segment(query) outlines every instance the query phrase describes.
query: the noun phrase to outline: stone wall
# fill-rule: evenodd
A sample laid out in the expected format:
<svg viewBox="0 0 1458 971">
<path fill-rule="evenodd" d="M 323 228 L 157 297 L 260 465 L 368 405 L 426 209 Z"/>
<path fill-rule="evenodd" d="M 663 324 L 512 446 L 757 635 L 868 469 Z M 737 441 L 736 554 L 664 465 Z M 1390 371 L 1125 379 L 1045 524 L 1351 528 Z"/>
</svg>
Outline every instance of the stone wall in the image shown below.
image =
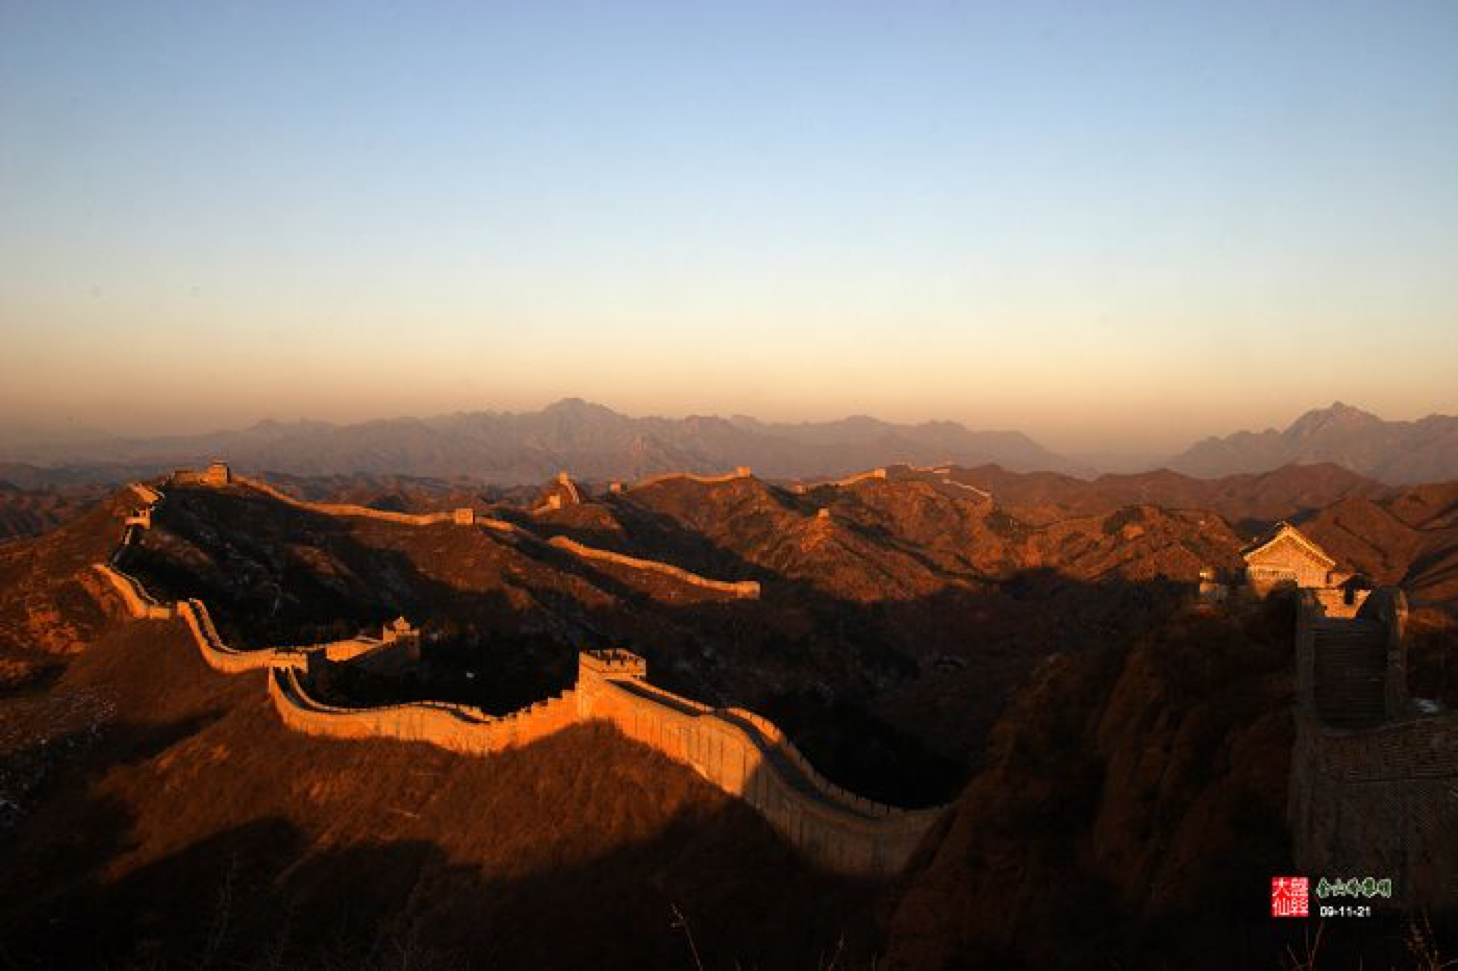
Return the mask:
<svg viewBox="0 0 1458 971">
<path fill-rule="evenodd" d="M 172 615 L 171 609 L 152 598 L 137 579 L 109 564 L 95 564 L 93 568 L 106 579 L 121 598 L 131 617 L 138 619 L 169 619 Z"/>
<path fill-rule="evenodd" d="M 229 647 L 218 634 L 205 605 L 200 600 L 190 599 L 176 603 L 176 615 L 186 623 L 204 661 L 215 670 L 228 675 L 277 667 L 304 668 L 307 664 L 310 648 L 268 647 L 250 650 L 240 650 Z"/>
<path fill-rule="evenodd" d="M 558 473 L 557 480 L 557 484 L 565 494 L 567 502 L 574 505 L 581 504 L 582 500 L 579 490 L 568 474 L 564 471 Z"/>
<path fill-rule="evenodd" d="M 973 493 L 980 498 L 988 500 L 992 500 L 992 494 L 987 491 L 973 485 L 957 481 L 950 478 L 942 478 L 939 482 L 939 484 Z"/>
<path fill-rule="evenodd" d="M 1328 615 L 1317 591 L 1302 592 L 1296 641 L 1297 679 L 1296 740 L 1292 756 L 1288 809 L 1296 866 L 1310 876 L 1392 878 L 1396 903 L 1409 907 L 1452 909 L 1458 906 L 1458 711 L 1422 716 L 1411 705 L 1406 697 L 1402 644 L 1403 600 L 1399 592 L 1387 590 L 1374 593 L 1348 621 Z M 1383 699 L 1384 723 L 1369 728 L 1341 729 L 1322 720 L 1317 703 L 1332 669 L 1320 663 L 1328 632 L 1345 632 L 1364 622 L 1378 626 L 1387 664 L 1386 678 L 1371 687 Z"/>
<path fill-rule="evenodd" d="M 464 516 L 472 510 L 432 513 L 399 513 L 348 503 L 317 503 L 295 498 L 267 483 L 233 474 L 233 483 L 252 488 L 291 506 L 328 516 L 357 516 L 405 526 L 432 526 L 443 522 L 480 526 L 537 544 L 549 545 L 590 560 L 600 560 L 674 577 L 694 586 L 748 599 L 760 597 L 760 584 L 755 580 L 714 580 L 659 560 L 647 560 L 584 545 L 566 537 L 554 537 L 547 541 L 507 520 L 475 515 Z M 737 473 L 727 478 L 743 478 Z"/>
<path fill-rule="evenodd" d="M 877 480 L 885 480 L 888 474 L 886 468 L 880 467 L 870 470 L 854 474 L 832 481 L 830 485 L 842 488 L 852 486 L 862 481 Z"/>
<path fill-rule="evenodd" d="M 586 546 L 565 536 L 554 536 L 548 542 L 553 546 L 569 551 L 580 557 L 613 563 L 634 569 L 651 571 L 674 578 L 688 584 L 705 589 L 722 592 L 741 599 L 757 599 L 761 593 L 758 581 L 723 581 L 706 578 L 665 562 L 637 558 L 614 552 Z"/>
<path fill-rule="evenodd" d="M 234 476 L 232 482 L 246 486 L 292 506 L 325 515 L 363 518 L 409 526 L 425 526 L 456 521 L 455 511 L 423 514 L 414 514 L 375 509 L 357 504 L 316 502 L 297 499 L 260 480 Z"/>
<path fill-rule="evenodd" d="M 185 622 L 206 664 L 229 675 L 267 668 L 269 696 L 282 721 L 291 728 L 315 736 L 349 739 L 387 738 L 431 744 L 468 755 L 484 755 L 535 740 L 587 719 L 609 720 L 625 734 L 690 767 L 719 788 L 748 802 L 807 857 L 833 870 L 860 875 L 892 876 L 902 869 L 946 807 L 908 811 L 867 800 L 836 785 L 816 771 L 777 726 L 752 712 L 736 708 L 716 709 L 649 685 L 645 660 L 625 650 L 581 653 L 576 687 L 505 716 L 492 716 L 472 706 L 430 701 L 365 708 L 342 707 L 324 702 L 309 688 L 312 676 L 324 677 L 335 663 L 362 663 L 384 650 L 409 650 L 412 638 L 359 638 L 305 646 L 236 650 L 222 641 L 203 601 L 189 598 L 168 609 L 157 604 L 138 581 L 109 564 L 96 565 L 126 599 L 133 616 L 151 616 L 155 606 Z M 558 536 L 551 543 L 588 557 L 607 558 L 639 568 L 660 570 L 697 585 L 757 595 L 759 585 L 713 582 L 667 565 L 595 550 Z M 128 526 L 114 560 L 134 541 L 136 526 Z M 148 509 L 163 500 L 159 493 Z"/>
<path fill-rule="evenodd" d="M 641 674 L 596 672 L 587 665 L 591 655 L 584 653 L 577 688 L 580 718 L 608 720 L 629 736 L 690 767 L 719 788 L 748 802 L 808 858 L 840 872 L 889 876 L 900 872 L 945 808 L 908 811 L 863 799 L 824 779 L 772 722 L 742 709 L 714 709 L 648 685 Z"/>
<path fill-rule="evenodd" d="M 283 722 L 293 729 L 315 736 L 346 739 L 389 738 L 430 744 L 467 755 L 484 755 L 516 745 L 525 744 L 560 730 L 576 722 L 577 703 L 572 690 L 502 717 L 491 716 L 476 707 L 439 702 L 421 702 L 365 708 L 348 708 L 329 705 L 312 696 L 300 672 L 292 668 L 274 668 L 269 681 L 269 694 Z"/>
<path fill-rule="evenodd" d="M 1350 618 L 1355 616 L 1370 594 L 1369 590 L 1335 588 L 1323 588 L 1311 589 L 1311 595 L 1326 617 L 1331 618 Z"/>
<path fill-rule="evenodd" d="M 746 466 L 738 466 L 733 472 L 710 476 L 690 473 L 681 471 L 664 473 L 643 478 L 633 483 L 628 489 L 633 490 L 644 488 L 664 482 L 673 481 L 689 481 L 702 484 L 717 484 L 752 477 L 752 470 Z"/>
</svg>

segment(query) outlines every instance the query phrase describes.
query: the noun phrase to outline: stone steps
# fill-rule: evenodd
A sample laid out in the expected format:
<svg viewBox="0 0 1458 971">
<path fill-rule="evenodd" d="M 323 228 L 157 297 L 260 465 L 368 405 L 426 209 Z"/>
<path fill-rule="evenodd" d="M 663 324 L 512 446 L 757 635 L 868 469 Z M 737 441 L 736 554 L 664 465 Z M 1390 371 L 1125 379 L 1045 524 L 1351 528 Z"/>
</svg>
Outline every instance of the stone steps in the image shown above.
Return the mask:
<svg viewBox="0 0 1458 971">
<path fill-rule="evenodd" d="M 1343 728 L 1372 727 L 1382 722 L 1385 714 L 1386 644 L 1379 625 L 1352 622 L 1318 629 L 1314 638 L 1315 668 L 1314 698 L 1318 716 L 1330 726 Z"/>
</svg>

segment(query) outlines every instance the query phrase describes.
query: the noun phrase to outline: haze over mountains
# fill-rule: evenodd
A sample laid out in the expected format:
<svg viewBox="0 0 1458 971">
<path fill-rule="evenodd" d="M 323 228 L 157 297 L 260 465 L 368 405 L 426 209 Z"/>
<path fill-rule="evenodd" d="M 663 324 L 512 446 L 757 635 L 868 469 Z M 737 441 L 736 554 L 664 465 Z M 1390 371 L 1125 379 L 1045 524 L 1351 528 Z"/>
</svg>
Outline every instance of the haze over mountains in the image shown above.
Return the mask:
<svg viewBox="0 0 1458 971">
<path fill-rule="evenodd" d="M 837 476 L 882 465 L 951 463 L 966 467 L 996 465 L 1013 472 L 1056 472 L 1088 477 L 1099 471 L 1047 448 L 1018 431 L 975 431 L 950 420 L 901 425 L 862 415 L 828 422 L 772 423 L 745 416 L 631 417 L 580 399 L 565 399 L 536 412 L 468 412 L 424 418 L 381 419 L 352 424 L 264 420 L 246 429 L 180 436 L 100 438 L 39 443 L 21 438 L 0 444 L 0 478 L 29 487 L 90 477 L 108 479 L 147 474 L 224 456 L 239 466 L 296 475 L 387 474 L 460 478 L 509 485 L 538 482 L 562 469 L 587 479 L 630 478 L 675 470 L 710 473 L 745 464 L 769 479 Z M 1207 438 L 1162 465 L 1200 479 L 1271 471 L 1286 465 L 1331 463 L 1384 483 L 1401 485 L 1458 479 L 1458 418 L 1435 415 L 1416 421 L 1391 422 L 1339 402 L 1328 408 L 1309 411 L 1285 429 Z"/>
<path fill-rule="evenodd" d="M 708 473 L 744 464 L 769 477 L 838 475 L 892 462 L 928 463 L 952 460 L 965 465 L 996 463 L 1015 470 L 1044 469 L 1075 472 L 1080 468 L 1017 432 L 973 432 L 951 421 L 902 426 L 862 416 L 828 423 L 769 425 L 744 417 L 633 418 L 579 399 L 565 399 L 535 413 L 470 412 L 426 418 L 401 418 L 342 425 L 310 421 L 263 421 L 247 429 L 189 436 L 112 439 L 85 444 L 17 445 L 4 450 L 5 459 L 41 465 L 110 465 L 140 473 L 224 456 L 239 466 L 302 475 L 374 473 L 464 477 L 506 484 L 537 482 L 564 469 L 581 478 L 628 478 L 675 470 Z"/>
<path fill-rule="evenodd" d="M 1458 477 L 1458 418 L 1433 414 L 1417 421 L 1389 421 L 1338 401 L 1328 408 L 1308 411 L 1283 431 L 1268 429 L 1259 433 L 1243 431 L 1222 438 L 1208 437 L 1171 461 L 1171 469 L 1202 477 L 1267 471 L 1289 464 L 1334 463 L 1383 482 L 1401 484 L 1444 481 Z"/>
</svg>

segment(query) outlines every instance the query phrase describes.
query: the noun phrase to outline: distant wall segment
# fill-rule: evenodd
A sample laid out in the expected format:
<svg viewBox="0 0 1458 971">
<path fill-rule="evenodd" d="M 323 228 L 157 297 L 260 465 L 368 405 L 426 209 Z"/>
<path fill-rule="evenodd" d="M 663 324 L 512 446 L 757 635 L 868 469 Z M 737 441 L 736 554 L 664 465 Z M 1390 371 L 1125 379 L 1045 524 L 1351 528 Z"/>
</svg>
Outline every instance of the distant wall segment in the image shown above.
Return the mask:
<svg viewBox="0 0 1458 971">
<path fill-rule="evenodd" d="M 735 597 L 753 599 L 761 595 L 758 581 L 723 581 L 706 578 L 666 562 L 628 556 L 596 548 L 559 536 L 545 542 L 535 534 L 508 521 L 477 514 L 467 508 L 446 512 L 415 514 L 378 510 L 355 504 L 315 502 L 297 499 L 265 482 L 229 473 L 228 483 L 245 486 L 293 507 L 328 516 L 365 518 L 400 525 L 420 527 L 448 523 L 489 528 L 530 542 L 546 543 L 580 557 L 658 573 L 700 588 L 728 594 Z M 580 493 L 564 472 L 559 477 L 557 485 L 570 493 L 576 502 L 581 502 Z M 184 484 L 215 484 L 179 471 L 174 477 L 181 476 Z M 698 481 L 725 481 L 748 476 L 748 469 L 742 469 L 729 476 Z M 670 474 L 659 479 L 675 478 Z"/>
<path fill-rule="evenodd" d="M 564 536 L 555 536 L 548 541 L 551 545 L 568 551 L 584 558 L 608 562 L 634 569 L 649 571 L 672 577 L 692 586 L 728 594 L 737 598 L 754 599 L 760 596 L 760 584 L 756 581 L 724 581 L 709 579 L 668 563 L 639 558 L 587 546 Z"/>
<path fill-rule="evenodd" d="M 717 484 L 750 478 L 753 470 L 746 466 L 739 466 L 732 472 L 716 475 L 701 475 L 685 472 L 669 472 L 646 477 L 635 482 L 628 489 L 636 490 L 671 481 L 687 481 L 703 484 Z"/>
</svg>

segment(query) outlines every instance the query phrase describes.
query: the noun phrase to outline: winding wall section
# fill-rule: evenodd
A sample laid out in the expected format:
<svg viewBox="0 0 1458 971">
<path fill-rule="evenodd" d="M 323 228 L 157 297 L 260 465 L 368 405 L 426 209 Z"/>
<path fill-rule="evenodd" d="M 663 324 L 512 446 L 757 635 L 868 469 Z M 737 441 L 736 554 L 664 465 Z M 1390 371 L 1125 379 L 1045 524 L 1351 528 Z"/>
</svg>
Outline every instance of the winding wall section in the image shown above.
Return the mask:
<svg viewBox="0 0 1458 971">
<path fill-rule="evenodd" d="M 426 526 L 444 523 L 469 523 L 507 534 L 529 543 L 553 546 L 582 558 L 613 563 L 635 569 L 652 571 L 700 588 L 728 594 L 735 597 L 753 599 L 761 595 L 758 581 L 722 581 L 704 577 L 666 562 L 628 556 L 592 547 L 562 536 L 546 540 L 506 520 L 474 514 L 468 519 L 461 515 L 469 510 L 423 514 L 410 514 L 378 510 L 355 504 L 325 503 L 297 499 L 262 481 L 234 475 L 232 482 L 246 486 L 296 508 L 331 516 L 367 518 L 406 526 Z M 577 496 L 576 486 L 565 478 L 561 480 Z M 722 479 L 741 478 L 737 473 Z M 722 481 L 718 479 L 700 479 L 700 481 Z"/>
<path fill-rule="evenodd" d="M 110 564 L 97 564 L 126 600 L 133 617 L 174 616 L 185 622 L 207 665 L 228 675 L 267 668 L 269 695 L 282 721 L 292 729 L 322 737 L 356 739 L 381 737 L 427 743 L 468 755 L 484 755 L 533 741 L 584 720 L 606 720 L 625 734 L 690 767 L 719 788 L 749 803 L 807 857 L 833 870 L 861 875 L 890 876 L 899 873 L 946 807 L 907 811 L 865 799 L 841 788 L 818 773 L 776 725 L 753 713 L 739 708 L 716 709 L 649 685 L 645 660 L 624 650 L 580 653 L 576 687 L 505 716 L 492 716 L 472 706 L 430 701 L 363 708 L 342 707 L 324 702 L 311 689 L 311 674 L 390 644 L 367 637 L 302 647 L 277 647 L 243 651 L 230 648 L 219 635 L 203 602 L 193 598 L 166 607 L 157 603 L 139 582 Z M 551 544 L 587 556 L 604 554 L 558 536 Z M 137 526 L 127 526 L 113 561 L 119 561 L 135 539 Z M 379 514 L 362 506 L 337 515 Z M 152 489 L 147 512 L 165 499 Z M 607 554 L 643 568 L 647 561 Z"/>
</svg>

